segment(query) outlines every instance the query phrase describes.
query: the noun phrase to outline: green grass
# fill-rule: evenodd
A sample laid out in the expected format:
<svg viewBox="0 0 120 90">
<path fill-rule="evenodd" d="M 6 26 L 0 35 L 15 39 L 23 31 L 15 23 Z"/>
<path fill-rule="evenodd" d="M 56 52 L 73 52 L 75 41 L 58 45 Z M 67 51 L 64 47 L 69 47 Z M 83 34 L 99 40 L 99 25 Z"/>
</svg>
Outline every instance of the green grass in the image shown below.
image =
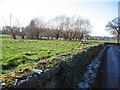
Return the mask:
<svg viewBox="0 0 120 90">
<path fill-rule="evenodd" d="M 36 64 L 40 62 L 48 62 L 50 63 L 46 64 L 46 68 L 50 68 L 51 67 L 55 64 L 58 62 L 54 59 L 58 56 L 61 56 L 65 54 L 70 54 L 75 51 L 78 51 L 83 48 L 89 47 L 93 45 L 99 44 L 107 41 L 100 41 L 90 40 L 88 41 L 92 44 L 81 45 L 79 41 L 71 41 L 53 40 L 15 40 L 11 39 L 9 35 L 0 35 L 0 38 L 2 38 L 2 57 L 0 57 L 0 61 L 2 61 L 2 74 L 5 74 L 10 72 L 15 71 L 21 68 L 26 68 L 24 67 L 32 66 L 36 68 Z M 45 67 L 43 67 L 41 65 L 40 69 Z"/>
<path fill-rule="evenodd" d="M 0 73 L 1 71 L 3 75 L 1 75 L 0 76 L 0 82 L 4 82 L 7 84 L 3 87 L 7 88 L 12 87 L 14 84 L 13 80 L 18 79 L 20 79 L 26 76 L 33 74 L 33 69 L 37 69 L 50 68 L 52 67 L 60 61 L 57 59 L 63 60 L 67 62 L 69 62 L 71 56 L 77 52 L 80 52 L 87 48 L 91 47 L 92 46 L 100 44 L 106 42 L 110 42 L 112 41 L 94 40 L 89 40 L 90 44 L 82 44 L 78 41 L 73 41 L 55 40 L 21 40 L 19 39 L 15 40 L 11 39 L 11 36 L 9 35 L 0 35 L 0 63 L 2 67 L 1 66 L 0 69 L 2 68 L 2 70 L 0 70 Z M 19 73 L 20 68 L 23 71 Z M 16 71 L 17 71 L 17 73 L 13 72 Z M 14 73 L 9 73 L 12 72 Z M 8 74 L 6 75 L 3 74 Z M 66 58 L 68 59 L 65 59 Z M 45 64 L 42 64 L 43 63 Z"/>
</svg>

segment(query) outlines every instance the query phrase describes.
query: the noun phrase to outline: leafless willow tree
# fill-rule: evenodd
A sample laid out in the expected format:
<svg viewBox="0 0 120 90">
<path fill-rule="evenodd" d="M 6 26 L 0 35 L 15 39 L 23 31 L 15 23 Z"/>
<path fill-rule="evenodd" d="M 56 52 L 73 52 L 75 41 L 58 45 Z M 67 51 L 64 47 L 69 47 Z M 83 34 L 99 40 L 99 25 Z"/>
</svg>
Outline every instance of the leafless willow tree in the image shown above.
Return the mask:
<svg viewBox="0 0 120 90">
<path fill-rule="evenodd" d="M 38 29 L 35 21 L 33 20 L 32 19 L 29 25 L 29 26 L 26 27 L 26 32 L 27 38 L 32 39 L 38 39 L 39 37 Z"/>
<path fill-rule="evenodd" d="M 6 25 L 3 29 L 10 31 L 10 33 L 13 39 L 16 39 L 16 36 L 14 31 L 16 30 L 13 30 L 12 26 L 11 28 L 11 22 L 12 14 L 10 14 L 10 25 Z"/>
<path fill-rule="evenodd" d="M 120 35 L 120 17 L 118 17 L 112 20 L 113 21 L 108 22 L 106 26 L 106 30 L 110 32 L 112 34 L 117 35 L 117 43 L 119 43 Z"/>
<path fill-rule="evenodd" d="M 60 15 L 54 18 L 50 21 L 50 27 L 54 34 L 56 39 L 59 39 L 57 38 L 61 37 L 61 35 L 64 25 L 64 20 L 65 16 L 63 14 L 62 16 Z"/>
<path fill-rule="evenodd" d="M 15 27 L 6 26 L 5 25 L 4 30 L 8 30 L 11 35 L 13 39 L 17 39 L 16 36 L 15 31 L 16 31 Z"/>
</svg>

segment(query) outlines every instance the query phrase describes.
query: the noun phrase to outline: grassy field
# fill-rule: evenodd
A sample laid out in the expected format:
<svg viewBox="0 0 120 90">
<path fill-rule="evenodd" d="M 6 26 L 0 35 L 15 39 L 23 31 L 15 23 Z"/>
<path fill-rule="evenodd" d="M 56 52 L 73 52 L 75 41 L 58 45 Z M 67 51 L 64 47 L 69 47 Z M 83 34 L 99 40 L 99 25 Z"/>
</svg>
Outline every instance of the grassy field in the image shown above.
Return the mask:
<svg viewBox="0 0 120 90">
<path fill-rule="evenodd" d="M 81 44 L 80 41 L 73 41 L 55 40 L 19 40 L 21 39 L 14 40 L 8 35 L 0 35 L 0 65 L 1 63 L 0 68 L 2 68 L 0 72 L 1 72 L 0 79 L 0 89 L 2 84 L 6 83 L 4 87 L 6 87 L 6 88 L 14 86 L 14 85 L 16 78 L 21 80 L 24 77 L 26 77 L 34 73 L 33 71 L 36 69 L 38 70 L 41 69 L 48 69 L 52 67 L 58 63 L 60 58 L 61 61 L 62 60 L 66 61 L 66 62 L 70 60 L 69 57 L 72 57 L 75 52 L 79 52 L 85 50 L 85 49 L 90 47 L 96 45 L 103 43 L 107 41 L 94 40 L 89 40 L 90 44 Z M 107 42 L 111 42 L 112 41 L 108 41 Z M 67 56 L 67 60 L 66 58 Z"/>
<path fill-rule="evenodd" d="M 80 42 L 78 41 L 71 41 L 53 40 L 14 40 L 8 35 L 0 35 L 0 37 L 2 40 L 1 48 L 2 53 L 2 57 L 0 57 L 0 61 L 2 61 L 2 74 L 5 74 L 10 72 L 15 71 L 21 68 L 23 69 L 24 68 L 30 66 L 32 66 L 32 68 L 38 68 L 40 69 L 45 68 L 49 68 L 56 64 L 58 62 L 55 59 L 56 57 L 64 55 L 71 54 L 72 52 L 79 51 L 81 49 L 89 47 L 93 45 L 99 44 L 104 42 L 106 41 L 98 41 L 94 40 L 88 41 L 91 43 L 89 44 L 80 44 Z M 36 67 L 36 64 L 42 62 L 47 62 L 45 67 Z"/>
</svg>

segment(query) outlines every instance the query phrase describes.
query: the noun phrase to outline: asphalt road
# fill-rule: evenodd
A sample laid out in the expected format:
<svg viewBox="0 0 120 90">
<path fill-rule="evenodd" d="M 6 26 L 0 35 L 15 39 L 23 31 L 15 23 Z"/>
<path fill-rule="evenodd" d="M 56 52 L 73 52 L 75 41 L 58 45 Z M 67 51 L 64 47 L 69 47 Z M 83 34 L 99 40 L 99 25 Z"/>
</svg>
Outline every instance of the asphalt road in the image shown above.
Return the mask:
<svg viewBox="0 0 120 90">
<path fill-rule="evenodd" d="M 105 62 L 104 69 L 104 73 L 102 78 L 103 80 L 103 81 L 102 85 L 103 83 L 102 87 L 105 88 L 120 88 L 120 46 L 118 45 L 109 45 L 108 49 L 107 50 L 105 59 L 106 61 Z"/>
</svg>

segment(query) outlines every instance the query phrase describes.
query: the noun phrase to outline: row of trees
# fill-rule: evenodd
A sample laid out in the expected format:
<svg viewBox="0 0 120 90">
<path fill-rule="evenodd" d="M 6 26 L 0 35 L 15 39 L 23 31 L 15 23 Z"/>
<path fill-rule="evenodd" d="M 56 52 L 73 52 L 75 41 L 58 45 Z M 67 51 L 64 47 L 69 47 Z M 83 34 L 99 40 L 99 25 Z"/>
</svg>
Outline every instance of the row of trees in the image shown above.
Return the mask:
<svg viewBox="0 0 120 90">
<path fill-rule="evenodd" d="M 22 39 L 41 39 L 45 38 L 50 39 L 59 39 L 61 38 L 67 40 L 80 40 L 82 39 L 84 35 L 88 35 L 90 33 L 92 26 L 89 20 L 81 17 L 68 17 L 64 15 L 60 15 L 50 20 L 46 23 L 45 22 L 43 19 L 39 18 L 35 18 L 31 20 L 29 25 L 25 27 L 19 28 L 21 27 L 16 26 L 10 27 L 11 26 L 6 26 L 2 29 L 7 30 L 9 30 L 14 40 L 15 38 L 16 40 L 16 35 L 20 35 Z"/>
</svg>

